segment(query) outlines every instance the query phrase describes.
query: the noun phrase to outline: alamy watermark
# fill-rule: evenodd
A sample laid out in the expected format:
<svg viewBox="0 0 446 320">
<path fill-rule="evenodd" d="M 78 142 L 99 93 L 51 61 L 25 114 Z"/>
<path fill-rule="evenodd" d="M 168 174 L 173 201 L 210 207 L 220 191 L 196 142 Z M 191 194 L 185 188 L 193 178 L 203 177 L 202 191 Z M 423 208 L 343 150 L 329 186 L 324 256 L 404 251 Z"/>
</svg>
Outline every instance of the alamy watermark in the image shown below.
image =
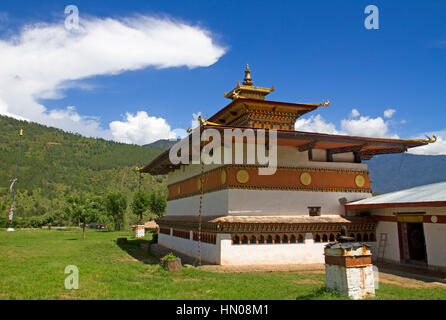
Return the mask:
<svg viewBox="0 0 446 320">
<path fill-rule="evenodd" d="M 78 30 L 79 28 L 79 10 L 77 6 L 73 5 L 68 5 L 67 7 L 66 5 L 64 12 L 66 16 L 65 21 L 65 28 L 68 30 Z"/>
<path fill-rule="evenodd" d="M 365 18 L 364 23 L 364 27 L 369 30 L 379 29 L 379 10 L 377 6 L 375 5 L 369 5 L 365 8 L 364 13 L 366 14 L 370 14 Z"/>
<path fill-rule="evenodd" d="M 79 289 L 79 271 L 76 265 L 67 265 L 65 269 L 64 273 L 69 275 L 65 278 L 65 282 L 64 282 L 66 290 L 75 290 Z"/>
<path fill-rule="evenodd" d="M 239 128 L 227 129 L 219 130 L 210 128 L 202 130 L 196 128 L 191 134 L 174 145 L 169 152 L 169 160 L 173 165 L 186 164 L 198 164 L 202 163 L 206 165 L 215 164 L 237 164 L 258 165 L 259 175 L 271 175 L 275 174 L 277 167 L 277 130 L 272 129 L 268 130 L 261 129 Z M 201 142 L 209 142 L 202 147 Z M 223 130 L 223 139 L 221 133 Z"/>
</svg>

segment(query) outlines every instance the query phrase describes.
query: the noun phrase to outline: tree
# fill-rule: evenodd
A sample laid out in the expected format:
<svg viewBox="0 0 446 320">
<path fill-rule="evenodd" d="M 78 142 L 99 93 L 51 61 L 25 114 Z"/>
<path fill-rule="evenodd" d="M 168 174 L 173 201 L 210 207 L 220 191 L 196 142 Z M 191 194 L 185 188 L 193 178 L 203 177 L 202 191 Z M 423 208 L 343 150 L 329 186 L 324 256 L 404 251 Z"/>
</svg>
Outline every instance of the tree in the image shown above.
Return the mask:
<svg viewBox="0 0 446 320">
<path fill-rule="evenodd" d="M 149 194 L 148 194 L 142 190 L 139 190 L 134 193 L 133 200 L 131 204 L 131 208 L 134 214 L 140 217 L 139 218 L 138 224 L 142 224 L 143 220 L 143 214 L 148 210 L 150 203 L 150 198 Z"/>
<path fill-rule="evenodd" d="M 124 214 L 127 207 L 127 197 L 122 193 L 119 192 L 115 193 L 109 193 L 105 198 L 105 206 L 107 211 L 107 215 L 111 216 L 114 222 L 116 230 L 121 230 L 122 224 L 124 218 Z"/>
<path fill-rule="evenodd" d="M 89 198 L 84 195 L 76 196 L 69 195 L 66 200 L 66 204 L 64 210 L 67 215 L 71 218 L 73 222 L 82 225 L 83 235 L 83 239 L 85 239 L 86 229 L 86 224 L 93 222 L 97 218 L 100 207 L 100 201 L 96 198 Z"/>
<path fill-rule="evenodd" d="M 149 205 L 150 211 L 156 215 L 156 217 L 158 217 L 162 216 L 165 210 L 167 205 L 167 201 L 166 197 L 162 192 L 158 190 L 155 190 L 151 192 L 150 197 L 150 201 Z"/>
</svg>

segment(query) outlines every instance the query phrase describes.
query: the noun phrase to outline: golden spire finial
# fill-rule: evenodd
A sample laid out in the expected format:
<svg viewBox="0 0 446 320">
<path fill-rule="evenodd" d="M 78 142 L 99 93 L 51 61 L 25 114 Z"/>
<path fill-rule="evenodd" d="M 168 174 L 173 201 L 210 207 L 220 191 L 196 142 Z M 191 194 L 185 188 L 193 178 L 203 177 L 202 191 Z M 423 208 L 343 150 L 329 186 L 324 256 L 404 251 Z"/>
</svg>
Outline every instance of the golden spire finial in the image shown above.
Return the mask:
<svg viewBox="0 0 446 320">
<path fill-rule="evenodd" d="M 252 86 L 253 85 L 253 81 L 251 77 L 250 72 L 249 66 L 247 63 L 245 71 L 245 77 L 243 82 L 243 86 L 244 85 Z"/>
</svg>

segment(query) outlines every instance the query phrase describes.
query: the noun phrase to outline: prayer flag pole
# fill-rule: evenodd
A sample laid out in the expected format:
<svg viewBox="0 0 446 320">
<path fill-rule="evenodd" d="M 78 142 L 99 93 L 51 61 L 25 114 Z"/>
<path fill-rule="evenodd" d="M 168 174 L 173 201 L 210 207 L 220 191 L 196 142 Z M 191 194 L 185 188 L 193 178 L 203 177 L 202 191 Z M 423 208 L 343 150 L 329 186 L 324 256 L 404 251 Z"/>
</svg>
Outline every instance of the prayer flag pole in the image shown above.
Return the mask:
<svg viewBox="0 0 446 320">
<path fill-rule="evenodd" d="M 15 177 L 12 181 L 12 182 L 10 186 L 10 192 L 12 195 L 12 199 L 11 210 L 9 214 L 9 228 L 6 230 L 10 232 L 15 231 L 13 227 L 13 217 L 14 213 L 15 197 L 16 185 L 18 177 L 18 171 L 20 163 L 21 146 L 23 133 L 23 129 L 20 129 L 19 136 L 19 145 L 18 156 L 17 160 Z"/>
</svg>

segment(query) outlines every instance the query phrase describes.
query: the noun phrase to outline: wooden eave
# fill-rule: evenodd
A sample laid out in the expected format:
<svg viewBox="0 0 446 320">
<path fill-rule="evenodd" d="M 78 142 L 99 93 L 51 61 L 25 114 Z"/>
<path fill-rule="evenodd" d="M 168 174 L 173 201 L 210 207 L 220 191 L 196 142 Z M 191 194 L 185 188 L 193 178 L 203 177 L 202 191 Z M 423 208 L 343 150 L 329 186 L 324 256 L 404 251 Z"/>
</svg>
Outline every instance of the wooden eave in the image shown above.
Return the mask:
<svg viewBox="0 0 446 320">
<path fill-rule="evenodd" d="M 425 145 L 428 143 L 420 140 L 377 138 L 373 138 L 353 136 L 339 135 L 293 131 L 277 130 L 278 145 L 283 146 L 290 146 L 299 148 L 303 151 L 310 149 L 317 149 L 334 150 L 334 153 L 342 153 L 340 148 L 345 148 L 345 152 L 357 152 L 365 157 L 381 154 L 402 153 L 411 148 Z M 140 172 L 147 173 L 154 175 L 165 174 L 179 167 L 179 165 L 173 165 L 169 160 L 169 150 L 165 151 L 151 162 L 139 170 Z M 221 131 L 227 129 L 254 130 L 255 132 L 262 129 L 257 129 L 241 127 L 219 126 L 211 126 L 207 125 L 200 128 L 201 130 L 210 129 L 215 129 Z M 264 136 L 268 137 L 267 131 Z M 208 142 L 201 142 L 204 145 Z"/>
</svg>

